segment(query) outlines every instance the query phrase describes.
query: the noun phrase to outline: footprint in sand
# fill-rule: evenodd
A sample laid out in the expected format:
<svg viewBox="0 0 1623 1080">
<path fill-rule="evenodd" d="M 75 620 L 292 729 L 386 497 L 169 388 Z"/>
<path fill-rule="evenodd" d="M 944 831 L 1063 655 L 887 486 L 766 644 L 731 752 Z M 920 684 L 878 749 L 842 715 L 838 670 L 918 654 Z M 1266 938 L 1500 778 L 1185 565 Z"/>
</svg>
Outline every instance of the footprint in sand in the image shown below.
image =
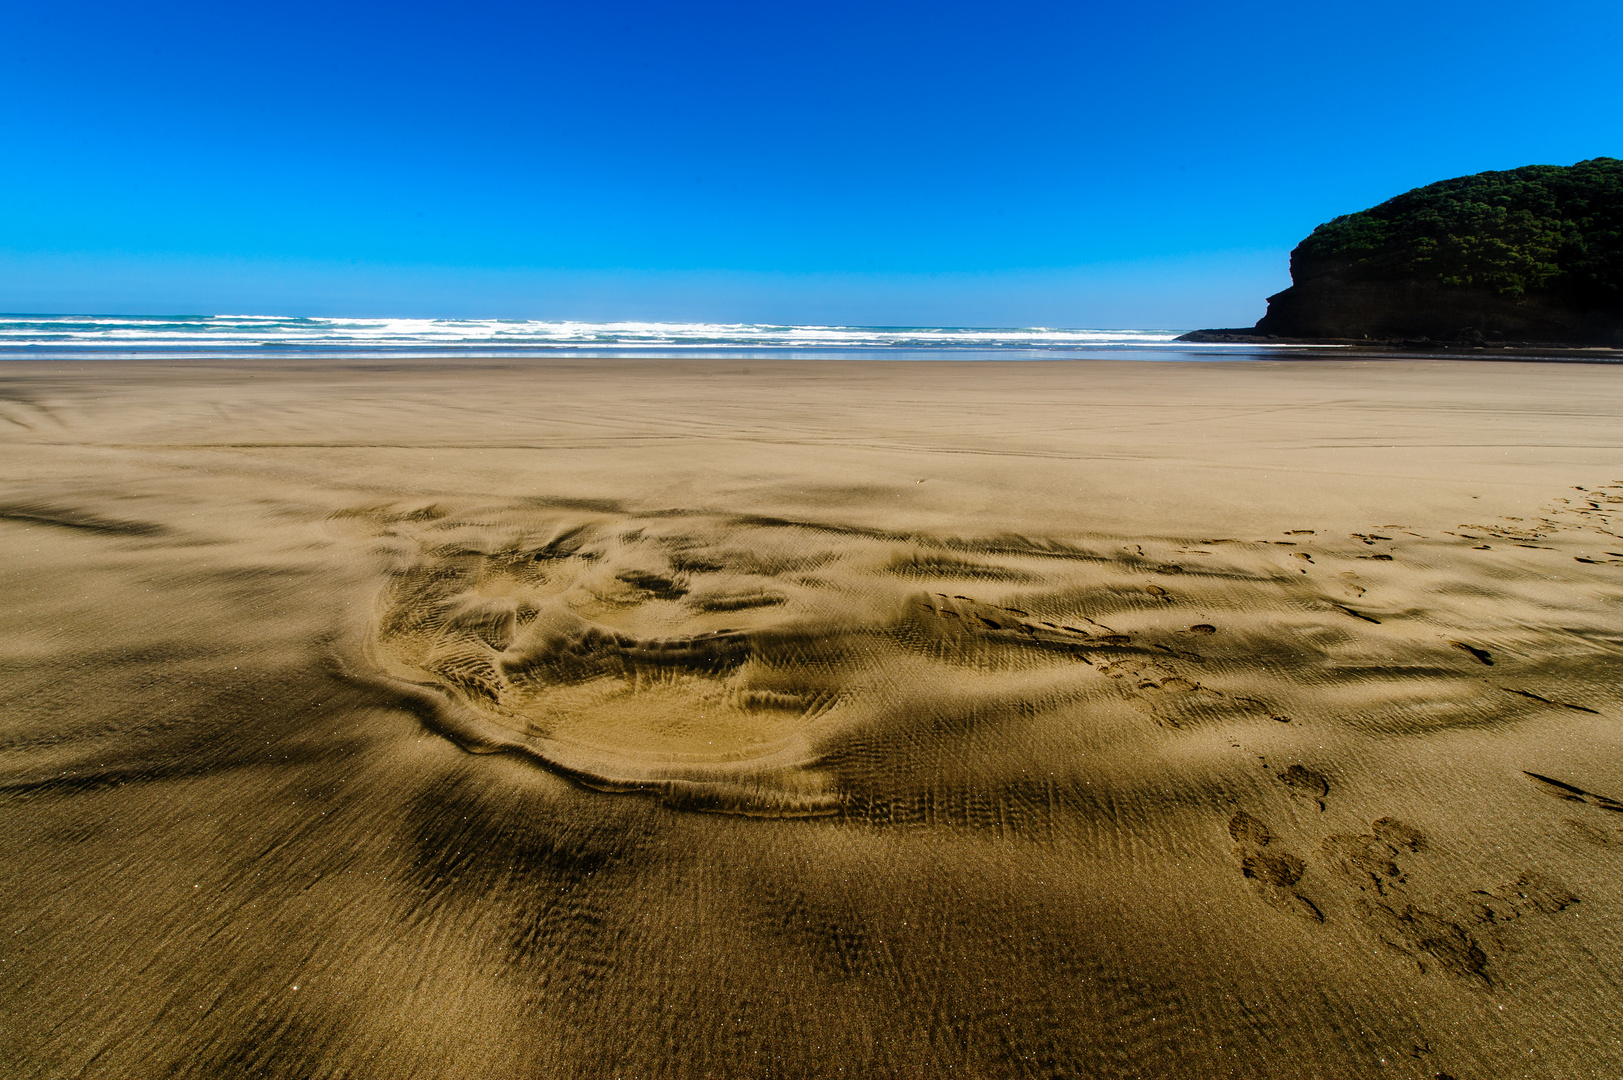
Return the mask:
<svg viewBox="0 0 1623 1080">
<path fill-rule="evenodd" d="M 1296 889 L 1307 865 L 1301 858 L 1287 851 L 1272 847 L 1273 837 L 1265 822 L 1241 810 L 1231 818 L 1228 828 L 1230 836 L 1235 843 L 1233 850 L 1239 861 L 1241 873 L 1265 902 L 1279 910 L 1317 922 L 1323 922 L 1324 918 L 1319 908 Z"/>
<path fill-rule="evenodd" d="M 1299 764 L 1290 766 L 1278 774 L 1278 779 L 1295 794 L 1314 800 L 1320 811 L 1325 809 L 1325 799 L 1329 792 L 1329 780 L 1323 774 L 1306 768 Z M 1288 717 L 1284 722 L 1289 722 Z"/>
<path fill-rule="evenodd" d="M 1417 903 L 1408 868 L 1400 862 L 1427 850 L 1429 843 L 1421 829 L 1387 816 L 1372 822 L 1370 834 L 1338 834 L 1325 838 L 1319 852 L 1333 878 L 1355 891 L 1354 906 L 1364 924 L 1386 945 L 1416 960 L 1423 972 L 1432 964 L 1448 973 L 1490 986 L 1494 983 L 1488 964 L 1504 950 L 1500 932 L 1510 923 L 1531 913 L 1553 914 L 1579 901 L 1573 892 L 1551 876 L 1532 869 L 1496 889 L 1444 895 L 1422 905 Z"/>
<path fill-rule="evenodd" d="M 1427 960 L 1455 974 L 1487 982 L 1488 953 L 1462 922 L 1416 906 L 1409 898 L 1407 876 L 1397 861 L 1402 847 L 1415 852 L 1424 846 L 1426 840 L 1418 829 L 1390 817 L 1374 822 L 1370 834 L 1338 834 L 1325 838 L 1319 851 L 1331 873 L 1349 887 L 1358 891 L 1354 906 L 1367 926 L 1388 946 L 1416 959 L 1424 971 Z"/>
</svg>

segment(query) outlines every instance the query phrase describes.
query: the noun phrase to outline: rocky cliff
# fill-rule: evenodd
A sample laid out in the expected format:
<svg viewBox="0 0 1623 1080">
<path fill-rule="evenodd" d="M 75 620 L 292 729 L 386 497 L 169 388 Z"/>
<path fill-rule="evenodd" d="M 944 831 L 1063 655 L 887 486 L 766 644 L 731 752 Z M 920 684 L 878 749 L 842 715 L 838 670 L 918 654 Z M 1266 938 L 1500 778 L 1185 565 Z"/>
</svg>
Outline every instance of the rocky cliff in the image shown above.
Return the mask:
<svg viewBox="0 0 1623 1080">
<path fill-rule="evenodd" d="M 1600 157 L 1570 166 L 1533 166 L 1456 178 L 1410 191 L 1370 209 L 1322 224 L 1291 253 L 1292 286 L 1268 299 L 1268 312 L 1253 330 L 1197 331 L 1191 339 L 1484 340 L 1623 346 L 1623 160 Z"/>
</svg>

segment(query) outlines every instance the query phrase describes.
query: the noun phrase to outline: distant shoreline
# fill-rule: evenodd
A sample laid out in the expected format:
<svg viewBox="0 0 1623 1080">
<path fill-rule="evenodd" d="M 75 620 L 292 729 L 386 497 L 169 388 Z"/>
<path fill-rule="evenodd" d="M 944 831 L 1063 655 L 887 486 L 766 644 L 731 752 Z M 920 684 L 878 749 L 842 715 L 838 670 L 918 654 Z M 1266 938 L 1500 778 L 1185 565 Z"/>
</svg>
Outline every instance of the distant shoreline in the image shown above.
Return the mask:
<svg viewBox="0 0 1623 1080">
<path fill-rule="evenodd" d="M 1539 342 L 1475 340 L 1438 341 L 1425 338 L 1301 338 L 1262 334 L 1250 328 L 1198 329 L 1179 336 L 1175 341 L 1211 345 L 1262 345 L 1282 348 L 1297 347 L 1343 347 L 1369 351 L 1379 355 L 1401 352 L 1432 356 L 1469 356 L 1476 359 L 1490 359 L 1494 357 L 1605 361 L 1623 361 L 1623 348 L 1555 342 Z"/>
<path fill-rule="evenodd" d="M 448 363 L 480 359 L 498 361 L 659 359 L 719 359 L 729 361 L 829 360 L 930 362 L 1103 360 L 1202 362 L 1318 356 L 1389 358 L 1401 355 L 1615 362 L 1623 359 L 1623 349 L 1574 346 L 1567 343 L 1292 338 L 1261 334 L 1252 328 L 1186 330 L 1170 328 L 880 326 L 741 323 L 479 319 L 290 317 L 263 315 L 218 315 L 0 314 L 0 361 L 84 360 L 359 362 L 438 359 Z"/>
<path fill-rule="evenodd" d="M 0 365 L 84 362 L 222 363 L 271 367 L 318 362 L 359 365 L 435 361 L 451 364 L 489 362 L 668 361 L 674 363 L 777 363 L 793 361 L 929 364 L 1038 364 L 1110 361 L 1128 363 L 1236 363 L 1256 361 L 1453 360 L 1610 364 L 1623 363 L 1623 349 L 1516 343 L 1508 345 L 1472 345 L 1431 342 L 1285 339 L 1237 335 L 1227 338 L 1196 338 L 1185 344 L 1116 345 L 1064 350 L 1024 348 L 986 349 L 968 347 L 928 349 L 707 346 L 687 347 L 597 348 L 574 346 L 498 346 L 482 345 L 389 347 L 322 346 L 100 347 L 0 347 Z M 1196 331 L 1204 336 L 1224 331 Z"/>
</svg>

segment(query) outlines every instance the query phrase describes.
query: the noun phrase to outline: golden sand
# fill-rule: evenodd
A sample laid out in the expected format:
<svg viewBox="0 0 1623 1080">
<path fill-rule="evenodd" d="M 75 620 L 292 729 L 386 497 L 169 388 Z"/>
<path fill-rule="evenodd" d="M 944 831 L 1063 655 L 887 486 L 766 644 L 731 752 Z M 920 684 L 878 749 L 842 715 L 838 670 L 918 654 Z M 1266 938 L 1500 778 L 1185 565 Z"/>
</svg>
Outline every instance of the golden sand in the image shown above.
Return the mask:
<svg viewBox="0 0 1623 1080">
<path fill-rule="evenodd" d="M 0 523 L 7 614 L 0 626 L 0 841 L 4 850 L 0 1071 L 14 1076 L 197 1077 L 1615 1077 L 1623 1074 L 1623 452 L 1623 368 L 1603 365 L 1352 360 L 1192 363 L 464 360 L 8 363 L 0 374 Z"/>
</svg>

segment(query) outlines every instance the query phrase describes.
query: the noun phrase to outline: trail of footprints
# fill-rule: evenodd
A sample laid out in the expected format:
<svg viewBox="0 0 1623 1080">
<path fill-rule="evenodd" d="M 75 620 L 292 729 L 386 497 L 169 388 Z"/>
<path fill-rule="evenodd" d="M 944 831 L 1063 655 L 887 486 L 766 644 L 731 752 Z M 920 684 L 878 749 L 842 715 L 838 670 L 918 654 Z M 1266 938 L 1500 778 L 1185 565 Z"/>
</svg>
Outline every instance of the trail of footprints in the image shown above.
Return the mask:
<svg viewBox="0 0 1623 1080">
<path fill-rule="evenodd" d="M 1227 829 L 1240 872 L 1263 901 L 1279 910 L 1319 923 L 1326 922 L 1326 904 L 1309 896 L 1302 880 L 1315 867 L 1353 917 L 1383 945 L 1415 961 L 1423 973 L 1431 967 L 1489 988 L 1495 983 L 1490 963 L 1506 951 L 1503 932 L 1515 921 L 1534 915 L 1553 915 L 1579 902 L 1579 897 L 1555 876 L 1532 868 L 1493 888 L 1446 892 L 1427 901 L 1410 878 L 1428 876 L 1428 854 L 1435 854 L 1434 844 L 1420 829 L 1393 816 L 1374 819 L 1365 833 L 1325 835 L 1307 857 L 1287 849 L 1264 820 L 1241 809 L 1229 819 Z M 1623 803 L 1549 777 L 1527 773 L 1554 796 L 1623 814 Z M 1279 780 L 1294 791 L 1321 800 L 1330 792 L 1328 779 L 1299 765 L 1279 773 Z M 1602 847 L 1623 848 L 1623 828 L 1604 828 L 1580 819 L 1566 819 L 1563 824 L 1583 839 Z"/>
<path fill-rule="evenodd" d="M 1623 548 L 1623 535 L 1614 530 L 1614 521 L 1623 511 L 1623 480 L 1593 488 L 1574 486 L 1575 496 L 1557 497 L 1542 508 L 1544 514 L 1529 521 L 1519 517 L 1504 517 L 1493 523 L 1462 523 L 1454 530 L 1445 531 L 1447 535 L 1476 542 L 1473 546 L 1475 550 L 1493 550 L 1491 541 L 1504 542 L 1516 547 L 1537 550 L 1554 550 L 1545 542 L 1560 533 L 1576 530 L 1602 534 L 1617 542 L 1610 546 Z M 1623 562 L 1623 550 L 1597 550 L 1587 555 L 1574 556 L 1575 562 L 1597 565 Z"/>
</svg>

